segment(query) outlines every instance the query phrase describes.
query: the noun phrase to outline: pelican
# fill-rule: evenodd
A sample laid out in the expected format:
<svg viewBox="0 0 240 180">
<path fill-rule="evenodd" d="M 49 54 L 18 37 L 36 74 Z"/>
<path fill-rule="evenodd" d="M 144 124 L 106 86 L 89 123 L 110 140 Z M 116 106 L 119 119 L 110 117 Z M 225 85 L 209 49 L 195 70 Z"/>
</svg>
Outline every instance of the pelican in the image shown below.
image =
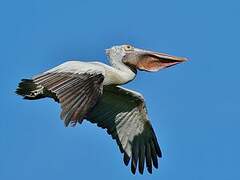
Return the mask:
<svg viewBox="0 0 240 180">
<path fill-rule="evenodd" d="M 66 127 L 69 125 L 75 126 L 77 122 L 81 124 L 84 119 L 96 124 L 103 129 L 107 129 L 107 133 L 115 139 L 123 156 L 123 160 L 126 167 L 131 160 L 131 170 L 134 175 L 138 166 L 139 174 L 143 174 L 145 165 L 149 173 L 152 173 L 153 165 L 157 170 L 158 166 L 158 158 L 162 158 L 162 153 L 153 129 L 148 117 L 145 102 L 143 96 L 139 93 L 119 86 L 127 83 L 133 80 L 136 76 L 138 70 L 142 71 L 155 72 L 168 67 L 178 64 L 187 60 L 186 58 L 136 48 L 130 45 L 118 45 L 106 50 L 106 54 L 109 60 L 111 66 L 98 62 L 74 61 L 68 61 L 29 79 L 22 79 L 16 91 L 17 94 L 23 96 L 24 99 L 33 100 L 49 97 L 53 99 L 61 104 L 61 117 Z"/>
</svg>

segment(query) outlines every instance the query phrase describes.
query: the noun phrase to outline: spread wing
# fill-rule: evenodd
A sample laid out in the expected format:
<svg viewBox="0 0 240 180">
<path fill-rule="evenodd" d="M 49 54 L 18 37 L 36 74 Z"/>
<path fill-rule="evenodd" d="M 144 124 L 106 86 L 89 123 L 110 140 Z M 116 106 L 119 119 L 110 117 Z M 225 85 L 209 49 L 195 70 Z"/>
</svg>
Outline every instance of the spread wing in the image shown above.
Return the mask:
<svg viewBox="0 0 240 180">
<path fill-rule="evenodd" d="M 102 93 L 102 89 L 103 87 L 102 83 L 105 77 L 101 73 L 96 71 L 91 72 L 87 71 L 83 72 L 76 71 L 82 67 L 78 68 L 76 62 L 71 63 L 66 63 L 33 78 L 33 82 L 38 85 L 41 85 L 42 87 L 56 96 L 57 100 L 60 102 L 62 110 L 61 117 L 64 121 L 66 126 L 68 126 L 70 122 L 74 126 L 77 122 L 81 123 L 87 112 L 88 112 L 94 107 Z"/>
<path fill-rule="evenodd" d="M 121 152 L 124 153 L 124 161 L 125 165 L 128 165 L 131 159 L 131 170 L 134 175 L 138 165 L 139 172 L 142 174 L 144 170 L 144 166 L 145 162 L 149 173 L 152 173 L 152 163 L 155 168 L 158 168 L 158 157 L 162 156 L 161 152 L 156 136 L 149 120 L 148 121 L 147 113 L 143 97 L 138 93 L 128 90 L 124 88 L 111 86 L 106 86 L 102 96 L 95 107 L 93 109 L 86 117 L 90 122 L 95 123 L 102 128 L 106 128 L 108 133 L 115 139 L 119 147 Z"/>
</svg>

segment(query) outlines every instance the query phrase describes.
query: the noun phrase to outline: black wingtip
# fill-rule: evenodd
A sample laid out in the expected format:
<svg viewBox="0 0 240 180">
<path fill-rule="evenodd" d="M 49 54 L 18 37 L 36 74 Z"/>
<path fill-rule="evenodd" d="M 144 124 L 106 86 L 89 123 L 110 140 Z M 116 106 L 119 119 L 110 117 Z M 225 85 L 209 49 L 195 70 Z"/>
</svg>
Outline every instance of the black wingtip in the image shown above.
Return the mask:
<svg viewBox="0 0 240 180">
<path fill-rule="evenodd" d="M 64 120 L 64 127 L 68 127 L 70 123 L 70 121 Z"/>
<path fill-rule="evenodd" d="M 134 174 L 135 176 L 136 172 L 136 167 L 131 166 L 131 170 L 132 174 Z"/>
<path fill-rule="evenodd" d="M 15 94 L 20 95 L 21 95 L 20 92 L 19 88 L 17 88 L 14 92 Z"/>
<path fill-rule="evenodd" d="M 25 97 L 30 95 L 31 91 L 35 90 L 36 88 L 36 83 L 35 85 L 32 79 L 21 79 L 21 80 L 18 84 L 18 86 L 16 90 L 15 91 L 16 94 L 24 97 L 24 99 L 32 99 L 30 98 L 25 98 Z"/>
<path fill-rule="evenodd" d="M 158 168 L 158 160 L 157 159 L 153 159 L 152 163 L 153 161 L 153 165 L 157 170 Z"/>
<path fill-rule="evenodd" d="M 129 156 L 125 153 L 124 154 L 123 160 L 125 165 L 128 166 L 130 160 Z"/>
<path fill-rule="evenodd" d="M 158 153 L 157 151 L 157 156 L 160 158 L 162 158 L 162 152 L 160 150 Z"/>
<path fill-rule="evenodd" d="M 148 167 L 147 169 L 150 174 L 152 174 L 152 167 Z"/>
<path fill-rule="evenodd" d="M 137 162 L 132 156 L 131 165 L 131 171 L 134 175 L 136 173 L 137 163 Z"/>
<path fill-rule="evenodd" d="M 139 169 L 139 173 L 142 175 L 143 175 L 144 169 Z"/>
<path fill-rule="evenodd" d="M 142 174 L 143 174 L 144 170 L 144 162 L 142 163 L 143 162 L 140 163 L 139 161 L 138 167 L 139 173 Z"/>
</svg>

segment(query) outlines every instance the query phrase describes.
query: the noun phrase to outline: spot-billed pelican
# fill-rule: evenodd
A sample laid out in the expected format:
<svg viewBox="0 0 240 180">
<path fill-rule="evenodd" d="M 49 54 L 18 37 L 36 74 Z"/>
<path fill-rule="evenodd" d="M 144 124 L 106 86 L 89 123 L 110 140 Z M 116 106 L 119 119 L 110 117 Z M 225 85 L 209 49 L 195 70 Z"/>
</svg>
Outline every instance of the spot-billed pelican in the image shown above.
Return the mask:
<svg viewBox="0 0 240 180">
<path fill-rule="evenodd" d="M 22 96 L 26 99 L 32 100 L 49 97 L 60 103 L 62 109 L 61 116 L 66 126 L 70 125 L 75 126 L 77 122 L 81 123 L 85 119 L 96 124 L 100 127 L 107 129 L 107 131 L 116 141 L 123 156 L 124 164 L 128 165 L 131 159 L 131 170 L 134 175 L 137 167 L 142 175 L 145 163 L 149 173 L 152 173 L 152 165 L 158 169 L 158 157 L 162 157 L 162 155 L 156 136 L 149 120 L 143 96 L 140 93 L 118 86 L 127 83 L 133 80 L 137 74 L 137 70 L 153 72 L 175 65 L 182 62 L 186 61 L 186 58 L 177 57 L 170 55 L 136 48 L 130 45 L 121 45 L 119 46 L 114 46 L 110 49 L 106 49 L 106 53 L 110 62 L 111 66 L 98 62 L 68 61 L 36 76 L 31 79 L 22 79 L 16 91 L 17 94 Z"/>
</svg>

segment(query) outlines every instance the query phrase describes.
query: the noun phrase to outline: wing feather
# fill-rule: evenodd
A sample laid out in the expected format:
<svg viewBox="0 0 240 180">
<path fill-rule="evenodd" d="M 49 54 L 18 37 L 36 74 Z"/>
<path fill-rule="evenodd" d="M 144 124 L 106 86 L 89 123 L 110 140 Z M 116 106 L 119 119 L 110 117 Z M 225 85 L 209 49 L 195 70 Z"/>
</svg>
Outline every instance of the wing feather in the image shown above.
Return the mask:
<svg viewBox="0 0 240 180">
<path fill-rule="evenodd" d="M 63 119 L 66 126 L 70 123 L 74 126 L 77 122 L 81 122 L 89 111 L 93 108 L 102 94 L 103 82 L 104 78 L 103 74 L 99 73 L 79 73 L 67 72 L 69 70 L 61 71 L 55 70 L 57 71 L 49 71 L 38 76 L 33 79 L 34 83 L 38 84 L 55 94 L 61 104 L 62 111 L 61 114 L 61 119 Z"/>
<path fill-rule="evenodd" d="M 152 173 L 152 164 L 151 151 L 150 144 L 146 142 L 145 141 L 146 152 L 145 150 L 146 155 L 145 153 L 146 157 L 146 163 L 147 169 L 150 174 Z"/>
<path fill-rule="evenodd" d="M 143 97 L 139 93 L 132 91 L 126 89 L 121 87 L 115 86 L 104 86 L 103 94 L 94 108 L 87 114 L 86 119 L 93 123 L 97 123 L 98 126 L 107 129 L 107 133 L 111 135 L 113 139 L 115 139 L 118 145 L 120 150 L 123 154 L 123 160 L 125 165 L 128 165 L 131 159 L 131 170 L 134 175 L 138 166 L 139 173 L 143 174 L 144 169 L 144 165 L 146 162 L 146 166 L 149 173 L 152 173 L 152 166 L 158 169 L 158 157 L 161 157 L 161 152 L 156 136 L 149 120 L 148 121 L 147 113 Z"/>
<path fill-rule="evenodd" d="M 145 149 L 144 140 L 141 139 L 140 141 L 139 150 L 140 151 L 139 154 L 139 171 L 142 175 L 144 170 L 145 155 Z"/>
</svg>

